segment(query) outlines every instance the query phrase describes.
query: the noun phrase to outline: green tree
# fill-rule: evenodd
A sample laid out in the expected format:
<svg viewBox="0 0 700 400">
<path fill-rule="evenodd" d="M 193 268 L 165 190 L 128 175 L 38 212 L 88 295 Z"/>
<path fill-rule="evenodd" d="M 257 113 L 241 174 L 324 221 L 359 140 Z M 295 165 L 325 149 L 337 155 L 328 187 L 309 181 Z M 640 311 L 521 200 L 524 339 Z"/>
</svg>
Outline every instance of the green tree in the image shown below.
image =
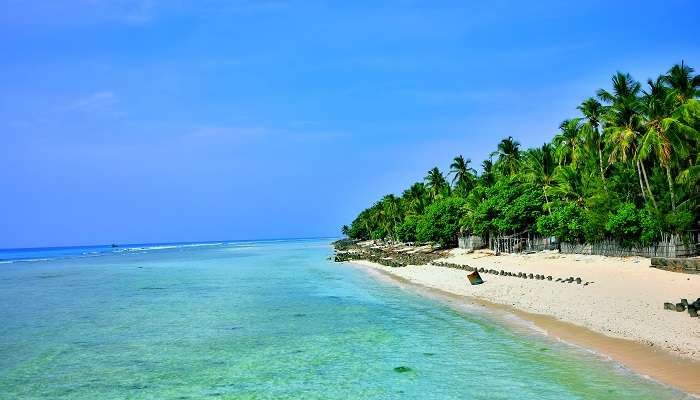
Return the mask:
<svg viewBox="0 0 700 400">
<path fill-rule="evenodd" d="M 475 177 L 476 171 L 470 167 L 471 159 L 466 159 L 460 155 L 455 157 L 450 167 L 450 171 L 448 175 L 452 175 L 452 182 L 454 189 L 465 197 L 473 187 L 475 182 Z"/>
<path fill-rule="evenodd" d="M 605 174 L 603 164 L 603 155 L 602 151 L 603 141 L 600 131 L 600 127 L 602 116 L 604 109 L 601 103 L 594 98 L 591 97 L 584 101 L 578 108 L 582 113 L 587 121 L 585 125 L 582 128 L 584 134 L 586 138 L 586 142 L 589 148 L 595 149 L 598 157 L 598 162 L 600 174 L 602 181 L 605 182 Z"/>
<path fill-rule="evenodd" d="M 449 185 L 446 180 L 444 176 L 437 167 L 430 170 L 425 178 L 426 186 L 428 190 L 429 195 L 432 201 L 435 201 L 448 195 L 449 195 Z"/>
<path fill-rule="evenodd" d="M 693 76 L 694 69 L 686 65 L 681 60 L 681 64 L 674 65 L 663 78 L 666 83 L 671 87 L 673 99 L 677 104 L 683 104 L 690 100 L 694 99 L 700 96 L 700 75 Z"/>
<path fill-rule="evenodd" d="M 406 210 L 407 214 L 411 214 L 416 215 L 422 214 L 426 204 L 427 196 L 427 192 L 425 186 L 422 182 L 418 182 L 413 184 L 410 188 L 404 191 L 402 197 L 403 201 L 406 206 Z"/>
<path fill-rule="evenodd" d="M 633 79 L 630 75 L 618 72 L 612 77 L 613 89 L 612 93 L 601 88 L 597 93 L 598 98 L 609 105 L 604 116 L 606 141 L 610 149 L 610 162 L 626 162 L 633 159 L 637 172 L 642 196 L 646 202 L 647 194 L 657 209 L 656 202 L 650 187 L 643 162 L 637 157 L 638 151 L 638 143 L 643 127 L 643 122 L 640 112 L 640 102 L 638 97 L 641 90 L 641 84 Z"/>
<path fill-rule="evenodd" d="M 581 119 L 577 118 L 573 118 L 563 121 L 560 125 L 560 133 L 554 137 L 553 142 L 557 156 L 560 165 L 570 164 L 575 169 L 582 154 L 584 142 L 581 131 L 582 131 L 582 126 Z"/>
<path fill-rule="evenodd" d="M 493 156 L 497 156 L 497 161 L 496 166 L 503 174 L 509 176 L 513 175 L 518 171 L 520 159 L 520 143 L 510 136 L 501 140 L 498 145 L 496 151 L 492 153 Z"/>
<path fill-rule="evenodd" d="M 460 221 L 464 212 L 463 207 L 466 200 L 456 197 L 449 197 L 437 201 L 428 207 L 425 214 L 417 223 L 416 232 L 417 240 L 423 242 L 434 242 L 444 247 L 455 246 L 457 242 L 457 236 L 460 229 Z"/>
<path fill-rule="evenodd" d="M 544 197 L 547 211 L 550 211 L 550 203 L 548 195 L 555 183 L 554 176 L 556 165 L 554 161 L 553 152 L 550 144 L 546 143 L 540 148 L 531 149 L 525 152 L 523 166 L 523 172 L 525 180 L 541 189 Z"/>
</svg>

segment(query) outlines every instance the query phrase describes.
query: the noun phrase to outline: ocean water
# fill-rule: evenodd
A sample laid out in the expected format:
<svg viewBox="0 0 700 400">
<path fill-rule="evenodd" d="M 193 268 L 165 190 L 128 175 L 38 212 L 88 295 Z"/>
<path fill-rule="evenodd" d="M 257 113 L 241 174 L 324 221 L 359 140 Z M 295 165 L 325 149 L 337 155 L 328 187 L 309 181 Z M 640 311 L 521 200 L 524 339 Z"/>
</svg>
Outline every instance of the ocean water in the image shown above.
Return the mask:
<svg viewBox="0 0 700 400">
<path fill-rule="evenodd" d="M 134 246 L 129 249 L 85 249 L 0 252 L 0 342 L 0 399 L 560 399 L 686 399 L 686 395 L 638 376 L 591 353 L 540 336 L 522 333 L 483 314 L 458 312 L 442 304 L 377 280 L 358 270 L 326 260 L 332 253 L 328 240 L 214 243 L 205 246 L 181 245 Z"/>
</svg>

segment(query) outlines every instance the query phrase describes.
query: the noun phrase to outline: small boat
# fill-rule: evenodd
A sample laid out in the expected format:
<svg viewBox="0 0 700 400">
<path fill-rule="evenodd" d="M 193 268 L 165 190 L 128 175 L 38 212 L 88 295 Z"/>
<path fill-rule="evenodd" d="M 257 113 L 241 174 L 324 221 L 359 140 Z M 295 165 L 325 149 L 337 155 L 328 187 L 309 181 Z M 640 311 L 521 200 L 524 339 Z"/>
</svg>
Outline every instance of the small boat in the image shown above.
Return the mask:
<svg viewBox="0 0 700 400">
<path fill-rule="evenodd" d="M 484 283 L 478 271 L 475 271 L 467 275 L 467 277 L 471 285 L 476 285 Z"/>
</svg>

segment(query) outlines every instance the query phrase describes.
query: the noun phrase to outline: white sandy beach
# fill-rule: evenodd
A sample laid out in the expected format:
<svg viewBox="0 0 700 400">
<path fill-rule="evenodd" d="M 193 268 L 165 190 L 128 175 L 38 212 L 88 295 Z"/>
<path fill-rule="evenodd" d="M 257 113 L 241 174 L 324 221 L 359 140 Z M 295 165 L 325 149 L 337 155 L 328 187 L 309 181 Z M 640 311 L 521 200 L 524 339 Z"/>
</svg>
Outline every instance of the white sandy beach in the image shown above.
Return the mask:
<svg viewBox="0 0 700 400">
<path fill-rule="evenodd" d="M 555 278 L 581 277 L 588 285 L 482 274 L 485 284 L 474 286 L 468 284 L 466 271 L 430 265 L 393 268 L 363 261 L 356 262 L 377 268 L 413 283 L 459 295 L 473 297 L 531 313 L 547 315 L 611 337 L 627 339 L 669 351 L 676 355 L 694 360 L 700 360 L 700 318 L 690 318 L 687 312 L 663 310 L 663 302 L 678 302 L 685 297 L 691 302 L 700 297 L 700 275 L 691 275 L 664 271 L 649 267 L 650 259 L 632 257 L 624 258 L 581 255 L 565 255 L 554 252 L 545 252 L 523 255 L 494 255 L 488 251 L 478 251 L 471 254 L 455 248 L 444 261 L 506 271 L 550 275 Z"/>
</svg>

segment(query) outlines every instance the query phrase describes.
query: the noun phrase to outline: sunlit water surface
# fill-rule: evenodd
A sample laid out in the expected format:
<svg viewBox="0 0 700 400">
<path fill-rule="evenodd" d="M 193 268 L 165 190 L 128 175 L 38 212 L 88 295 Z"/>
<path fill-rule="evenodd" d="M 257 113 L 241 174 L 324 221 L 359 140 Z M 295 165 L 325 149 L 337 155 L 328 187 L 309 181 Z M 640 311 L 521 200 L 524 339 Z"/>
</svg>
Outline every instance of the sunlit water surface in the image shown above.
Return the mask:
<svg viewBox="0 0 700 400">
<path fill-rule="evenodd" d="M 39 254 L 49 260 L 4 262 L 0 263 L 0 399 L 565 399 L 685 399 L 686 395 L 642 378 L 588 352 L 533 335 L 525 335 L 481 314 L 462 314 L 442 304 L 377 281 L 362 272 L 327 260 L 332 253 L 328 240 L 220 243 L 209 246 L 153 246 L 124 251 L 79 251 Z"/>
</svg>

